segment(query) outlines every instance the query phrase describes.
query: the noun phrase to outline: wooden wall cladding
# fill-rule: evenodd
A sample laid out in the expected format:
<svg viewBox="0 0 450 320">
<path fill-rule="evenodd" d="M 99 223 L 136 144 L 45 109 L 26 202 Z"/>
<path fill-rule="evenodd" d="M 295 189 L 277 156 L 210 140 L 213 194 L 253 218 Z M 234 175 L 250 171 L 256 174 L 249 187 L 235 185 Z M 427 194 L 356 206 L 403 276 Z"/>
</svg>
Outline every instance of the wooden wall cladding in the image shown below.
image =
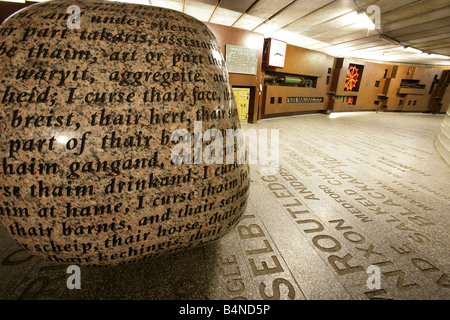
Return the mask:
<svg viewBox="0 0 450 320">
<path fill-rule="evenodd" d="M 251 92 L 249 114 L 248 122 L 252 123 L 256 123 L 259 118 L 259 104 L 260 86 L 263 82 L 261 79 L 262 74 L 261 70 L 262 62 L 262 56 L 264 41 L 264 37 L 262 34 L 226 26 L 210 23 L 205 23 L 214 34 L 221 48 L 222 53 L 225 60 L 226 50 L 226 44 L 231 45 L 254 49 L 258 50 L 257 74 L 253 75 L 230 73 L 229 76 L 230 82 L 233 87 L 251 87 Z"/>
<path fill-rule="evenodd" d="M 315 111 L 323 111 L 327 109 L 329 96 L 327 93 L 330 89 L 331 82 L 335 63 L 335 58 L 322 53 L 287 44 L 285 63 L 285 68 L 275 68 L 271 67 L 263 68 L 263 72 L 275 72 L 281 74 L 289 74 L 293 76 L 299 75 L 317 77 L 316 84 L 314 88 L 299 87 L 295 86 L 269 85 L 265 85 L 262 106 L 262 117 L 270 117 L 279 114 L 290 114 Z M 305 103 L 288 103 L 286 99 L 290 97 L 299 98 L 322 98 L 323 102 Z"/>
<path fill-rule="evenodd" d="M 383 101 L 379 95 L 382 95 L 390 85 L 383 76 L 392 74 L 392 66 L 385 64 L 349 59 L 344 59 L 341 71 L 338 76 L 337 85 L 335 93 L 337 97 L 354 97 L 355 104 L 350 104 L 337 98 L 332 104 L 332 111 L 374 110 L 380 109 Z M 350 64 L 361 66 L 363 66 L 363 69 L 358 79 L 359 83 L 359 87 L 358 91 L 345 91 L 344 87 L 346 82 L 347 72 Z"/>
<path fill-rule="evenodd" d="M 274 86 L 269 85 L 264 87 L 265 91 L 264 98 L 264 109 L 263 111 L 264 115 L 268 115 L 303 112 L 327 110 L 325 98 L 322 102 L 302 103 L 288 103 L 287 99 L 290 97 L 300 97 L 323 98 L 323 91 L 316 88 L 302 88 L 296 87 Z"/>
<path fill-rule="evenodd" d="M 263 97 L 262 117 L 271 115 L 311 111 L 322 111 L 328 109 L 334 111 L 352 111 L 375 110 L 400 111 L 412 111 L 423 112 L 430 111 L 431 88 L 434 80 L 441 76 L 443 70 L 439 68 L 418 66 L 397 65 L 367 61 L 356 59 L 340 59 L 334 58 L 318 52 L 288 45 L 286 56 L 286 63 L 284 68 L 266 68 L 262 71 L 315 76 L 319 77 L 316 88 L 298 88 L 278 86 L 265 86 L 266 91 Z M 348 69 L 350 64 L 363 66 L 363 70 L 359 78 L 359 86 L 358 91 L 348 91 L 344 90 Z M 323 103 L 286 103 L 286 98 L 291 96 L 304 97 L 324 97 Z M 414 88 L 401 88 L 402 79 L 416 80 L 425 87 L 420 89 Z M 443 96 L 443 103 L 447 103 L 448 94 Z M 332 77 L 327 82 L 327 76 Z M 333 69 L 329 75 L 329 68 Z M 331 91 L 331 96 L 327 93 Z"/>
<path fill-rule="evenodd" d="M 393 75 L 390 81 L 389 91 L 387 95 L 388 99 L 386 105 L 388 111 L 421 111 L 419 112 L 431 111 L 429 107 L 432 91 L 430 91 L 433 84 L 433 80 L 440 77 L 443 70 L 438 68 L 415 66 L 399 65 L 401 66 L 396 66 L 397 70 Z M 420 84 L 425 86 L 422 88 L 401 88 L 401 83 L 403 79 L 408 80 L 416 80 Z"/>
<path fill-rule="evenodd" d="M 325 77 L 327 74 L 327 66 L 332 67 L 332 61 L 330 66 L 330 57 L 326 54 L 311 50 L 287 44 L 287 50 L 286 48 L 285 67 L 283 68 L 271 68 L 269 67 L 265 70 L 271 71 L 295 74 L 312 76 L 321 77 Z"/>
<path fill-rule="evenodd" d="M 433 85 L 442 75 L 443 69 L 436 67 L 401 65 L 386 64 L 353 59 L 343 59 L 342 67 L 339 73 L 333 81 L 337 82 L 335 94 L 339 99 L 331 100 L 329 104 L 329 109 L 335 111 L 383 110 L 392 111 L 406 111 L 425 112 L 432 111 L 430 105 L 430 99 L 432 99 Z M 359 80 L 360 82 L 359 90 L 357 92 L 345 91 L 344 87 L 347 75 L 347 71 L 350 64 L 354 64 L 363 66 L 363 70 Z M 402 80 L 415 80 L 418 84 L 422 85 L 421 88 L 401 88 Z M 351 96 L 356 97 L 356 103 L 351 104 L 340 98 L 347 96 Z"/>
<path fill-rule="evenodd" d="M 14 13 L 32 4 L 34 4 L 34 2 L 27 1 L 26 3 L 2 2 L 0 4 L 0 25 L 7 18 Z"/>
</svg>

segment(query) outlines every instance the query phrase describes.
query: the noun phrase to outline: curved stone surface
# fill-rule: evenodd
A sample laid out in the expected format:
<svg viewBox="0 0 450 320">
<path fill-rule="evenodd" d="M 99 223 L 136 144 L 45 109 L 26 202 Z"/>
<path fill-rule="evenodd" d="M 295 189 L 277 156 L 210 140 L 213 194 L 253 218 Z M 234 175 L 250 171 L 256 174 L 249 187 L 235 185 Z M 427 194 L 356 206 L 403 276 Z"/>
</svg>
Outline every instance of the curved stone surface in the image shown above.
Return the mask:
<svg viewBox="0 0 450 320">
<path fill-rule="evenodd" d="M 239 138 L 240 126 L 222 54 L 213 34 L 204 24 L 187 15 L 166 9 L 104 1 L 57 1 L 35 4 L 15 14 L 5 21 L 0 28 L 0 103 L 1 153 L 0 176 L 1 218 L 6 229 L 21 245 L 34 254 L 55 262 L 105 265 L 144 259 L 194 247 L 219 238 L 238 221 L 246 206 L 249 183 L 249 170 L 246 160 L 241 157 L 241 144 L 225 150 L 227 128 Z M 226 155 L 232 155 L 235 161 L 226 162 Z"/>
<path fill-rule="evenodd" d="M 441 125 L 440 130 L 435 139 L 435 145 L 438 152 L 447 164 L 450 165 L 450 105 L 446 113 L 445 117 Z"/>
</svg>

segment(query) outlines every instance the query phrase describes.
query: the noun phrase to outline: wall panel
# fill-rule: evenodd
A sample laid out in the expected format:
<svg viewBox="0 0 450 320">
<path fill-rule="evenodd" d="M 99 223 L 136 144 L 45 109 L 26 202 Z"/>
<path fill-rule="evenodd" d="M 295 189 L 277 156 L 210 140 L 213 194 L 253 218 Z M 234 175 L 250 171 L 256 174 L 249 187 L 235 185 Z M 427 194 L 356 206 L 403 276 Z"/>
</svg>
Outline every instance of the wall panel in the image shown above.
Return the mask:
<svg viewBox="0 0 450 320">
<path fill-rule="evenodd" d="M 256 123 L 259 118 L 259 105 L 260 87 L 262 74 L 261 72 L 264 37 L 262 34 L 221 25 L 209 23 L 205 23 L 215 35 L 220 46 L 224 59 L 226 54 L 226 44 L 231 45 L 254 49 L 258 49 L 257 75 L 252 75 L 232 73 L 229 74 L 230 82 L 233 87 L 251 87 L 251 92 L 249 114 L 248 122 L 252 123 Z"/>
</svg>

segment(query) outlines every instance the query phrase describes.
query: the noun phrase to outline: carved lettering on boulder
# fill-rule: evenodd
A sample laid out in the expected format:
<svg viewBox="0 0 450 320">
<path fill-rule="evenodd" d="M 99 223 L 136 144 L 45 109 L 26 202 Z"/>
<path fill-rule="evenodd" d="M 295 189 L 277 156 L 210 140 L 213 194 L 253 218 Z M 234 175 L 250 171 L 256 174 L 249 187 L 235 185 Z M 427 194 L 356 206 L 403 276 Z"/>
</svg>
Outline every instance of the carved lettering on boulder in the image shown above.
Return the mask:
<svg viewBox="0 0 450 320">
<path fill-rule="evenodd" d="M 97 0 L 72 2 L 56 0 L 31 6 L 14 14 L 0 26 L 0 105 L 0 215 L 5 228 L 26 250 L 54 262 L 105 265 L 141 260 L 202 245 L 220 237 L 236 224 L 246 207 L 249 185 L 249 168 L 246 160 L 230 162 L 225 153 L 226 134 L 230 131 L 240 140 L 240 125 L 229 82 L 215 81 L 216 74 L 227 74 L 222 54 L 213 34 L 203 23 L 187 15 L 167 9 Z M 66 10 L 71 4 L 79 7 L 79 11 Z"/>
</svg>

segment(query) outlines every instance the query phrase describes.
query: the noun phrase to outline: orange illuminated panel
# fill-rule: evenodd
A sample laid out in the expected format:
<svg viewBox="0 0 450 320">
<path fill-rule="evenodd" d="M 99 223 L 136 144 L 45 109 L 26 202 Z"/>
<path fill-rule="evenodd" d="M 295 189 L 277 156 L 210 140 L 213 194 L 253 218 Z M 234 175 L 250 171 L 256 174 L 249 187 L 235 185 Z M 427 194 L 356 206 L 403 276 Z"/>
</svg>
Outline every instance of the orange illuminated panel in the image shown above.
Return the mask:
<svg viewBox="0 0 450 320">
<path fill-rule="evenodd" d="M 359 79 L 360 76 L 359 69 L 356 65 L 349 65 L 349 68 L 348 68 L 346 80 L 344 88 L 345 91 L 357 91 L 357 86 Z"/>
</svg>

